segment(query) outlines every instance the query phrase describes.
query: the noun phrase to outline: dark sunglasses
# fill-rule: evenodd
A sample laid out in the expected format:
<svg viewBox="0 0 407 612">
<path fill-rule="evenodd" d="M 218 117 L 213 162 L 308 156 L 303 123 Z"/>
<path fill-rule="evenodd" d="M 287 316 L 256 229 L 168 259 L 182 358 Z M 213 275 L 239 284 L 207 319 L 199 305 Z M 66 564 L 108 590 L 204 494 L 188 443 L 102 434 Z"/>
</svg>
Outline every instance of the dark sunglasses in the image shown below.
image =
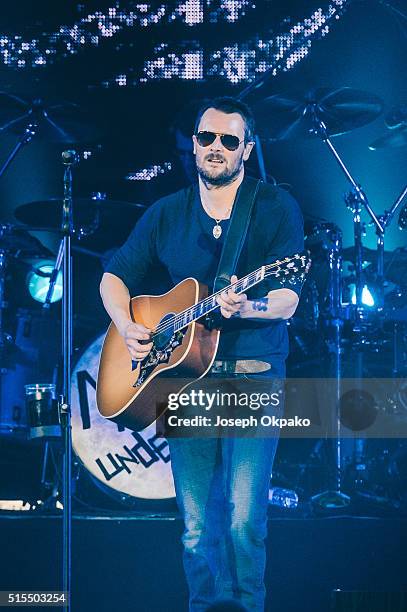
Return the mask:
<svg viewBox="0 0 407 612">
<path fill-rule="evenodd" d="M 227 150 L 231 151 L 235 151 L 239 146 L 243 140 L 239 140 L 237 136 L 226 134 L 215 133 L 210 131 L 201 131 L 196 134 L 196 138 L 199 145 L 203 147 L 206 147 L 210 145 L 215 141 L 217 136 L 219 136 L 222 144 Z"/>
</svg>

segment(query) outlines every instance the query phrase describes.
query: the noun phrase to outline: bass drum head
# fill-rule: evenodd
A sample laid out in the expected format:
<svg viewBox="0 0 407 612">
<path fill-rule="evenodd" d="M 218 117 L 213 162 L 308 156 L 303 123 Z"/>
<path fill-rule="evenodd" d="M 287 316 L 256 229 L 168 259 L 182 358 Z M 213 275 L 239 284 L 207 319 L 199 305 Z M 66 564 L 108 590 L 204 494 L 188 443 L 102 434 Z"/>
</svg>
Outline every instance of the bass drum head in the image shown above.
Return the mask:
<svg viewBox="0 0 407 612">
<path fill-rule="evenodd" d="M 154 424 L 140 432 L 136 432 L 123 428 L 101 416 L 96 407 L 96 382 L 100 355 L 104 338 L 103 334 L 87 348 L 77 363 L 72 375 L 72 440 L 73 450 L 83 465 L 97 481 L 109 493 L 115 493 L 122 502 L 128 497 L 146 500 L 167 500 L 175 497 L 175 492 L 171 469 L 168 444 L 165 438 L 157 437 Z"/>
</svg>

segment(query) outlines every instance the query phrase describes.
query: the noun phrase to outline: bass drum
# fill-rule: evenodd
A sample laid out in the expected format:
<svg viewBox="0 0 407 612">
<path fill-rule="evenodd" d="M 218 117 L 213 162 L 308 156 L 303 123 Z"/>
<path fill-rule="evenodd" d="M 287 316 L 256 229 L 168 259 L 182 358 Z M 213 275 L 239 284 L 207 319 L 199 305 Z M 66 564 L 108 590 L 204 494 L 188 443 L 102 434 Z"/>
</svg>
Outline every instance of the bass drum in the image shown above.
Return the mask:
<svg viewBox="0 0 407 612">
<path fill-rule="evenodd" d="M 128 505 L 137 505 L 137 500 L 167 500 L 175 497 L 175 492 L 170 463 L 169 448 L 166 439 L 156 435 L 155 424 L 138 433 L 124 428 L 102 417 L 97 410 L 96 401 L 96 383 L 98 367 L 104 336 L 103 334 L 87 348 L 77 363 L 72 375 L 72 439 L 73 449 L 77 457 L 99 486 L 107 493 Z"/>
</svg>

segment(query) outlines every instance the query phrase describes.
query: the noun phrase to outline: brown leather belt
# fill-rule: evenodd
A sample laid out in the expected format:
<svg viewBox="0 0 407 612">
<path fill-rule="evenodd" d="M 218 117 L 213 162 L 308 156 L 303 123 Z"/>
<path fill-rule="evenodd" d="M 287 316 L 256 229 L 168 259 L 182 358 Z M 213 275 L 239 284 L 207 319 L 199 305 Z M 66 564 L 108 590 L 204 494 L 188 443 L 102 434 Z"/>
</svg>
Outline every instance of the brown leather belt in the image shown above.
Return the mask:
<svg viewBox="0 0 407 612">
<path fill-rule="evenodd" d="M 271 365 L 267 362 L 256 360 L 215 360 L 209 372 L 212 374 L 246 374 L 264 372 L 271 369 Z"/>
</svg>

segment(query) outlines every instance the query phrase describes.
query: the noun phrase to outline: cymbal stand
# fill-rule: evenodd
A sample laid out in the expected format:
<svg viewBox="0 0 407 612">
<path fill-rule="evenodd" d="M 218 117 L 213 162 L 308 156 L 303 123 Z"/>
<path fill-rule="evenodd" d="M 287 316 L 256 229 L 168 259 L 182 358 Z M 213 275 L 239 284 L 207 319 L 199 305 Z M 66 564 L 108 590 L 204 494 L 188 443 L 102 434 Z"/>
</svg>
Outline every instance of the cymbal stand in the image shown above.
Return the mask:
<svg viewBox="0 0 407 612">
<path fill-rule="evenodd" d="M 407 185 L 406 185 L 392 206 L 390 210 L 385 212 L 382 218 L 382 224 L 385 230 L 390 223 L 393 217 L 399 207 L 407 195 Z M 400 212 L 399 225 L 400 229 L 404 229 L 402 221 L 404 210 Z"/>
<path fill-rule="evenodd" d="M 362 268 L 363 262 L 362 228 L 360 218 L 362 207 L 366 210 L 376 228 L 376 230 L 382 237 L 384 234 L 384 227 L 379 217 L 377 217 L 370 205 L 367 197 L 359 183 L 357 183 L 344 163 L 329 137 L 326 125 L 318 114 L 318 105 L 315 103 L 311 103 L 304 112 L 308 112 L 312 115 L 314 127 L 313 132 L 321 138 L 334 156 L 341 169 L 352 186 L 352 191 L 348 198 L 353 204 L 355 231 L 354 229 L 355 241 L 355 248 L 357 255 L 355 268 L 356 284 L 356 314 L 362 307 L 362 299 L 363 281 L 362 276 L 363 272 Z"/>
<path fill-rule="evenodd" d="M 379 232 L 383 234 L 384 230 L 381 222 L 370 206 L 368 199 L 361 187 L 355 180 L 341 158 L 329 137 L 326 125 L 319 115 L 317 103 L 310 103 L 304 112 L 311 114 L 313 121 L 313 132 L 323 140 L 335 158 L 353 188 L 348 200 L 352 204 L 356 258 L 355 266 L 356 284 L 356 299 L 355 314 L 358 322 L 363 312 L 362 296 L 363 286 L 363 254 L 361 214 L 363 207 L 367 211 Z M 336 489 L 332 491 L 327 491 L 313 497 L 313 501 L 325 507 L 343 507 L 350 503 L 350 498 L 341 492 L 341 471 L 342 467 L 341 446 L 341 431 L 340 408 L 342 368 L 341 359 L 342 330 L 344 321 L 341 298 L 330 304 L 332 308 L 330 326 L 333 331 L 333 338 L 330 343 L 331 361 L 332 374 L 336 381 L 336 391 L 335 396 L 337 404 L 336 413 L 336 439 L 335 443 L 336 471 Z M 334 281 L 341 284 L 341 271 L 338 270 L 338 276 Z"/>
<path fill-rule="evenodd" d="M 353 214 L 354 243 L 355 247 L 355 302 L 357 306 L 357 310 L 363 306 L 362 295 L 364 285 L 363 270 L 363 244 L 362 239 L 365 232 L 365 227 L 361 220 L 361 214 L 362 210 L 361 203 L 358 196 L 354 191 L 350 191 L 345 197 L 345 202 L 348 208 Z"/>
<path fill-rule="evenodd" d="M 342 310 L 342 233 L 338 231 L 333 234 L 332 247 L 329 254 L 329 285 L 328 308 L 329 312 L 328 337 L 327 345 L 330 356 L 330 374 L 336 381 L 335 396 L 337 411 L 334 415 L 334 421 L 331 425 L 336 435 L 334 441 L 335 472 L 334 481 L 334 487 L 313 496 L 311 502 L 324 508 L 339 508 L 347 506 L 351 499 L 341 491 L 341 485 L 342 461 L 340 429 L 341 424 L 339 410 L 341 393 L 342 353 L 341 343 L 343 323 Z"/>
<path fill-rule="evenodd" d="M 329 137 L 325 123 L 318 116 L 318 111 L 317 104 L 311 104 L 307 111 L 311 112 L 313 118 L 315 134 L 321 137 L 323 141 L 329 148 L 353 188 L 351 193 L 347 198 L 347 203 L 353 203 L 352 210 L 354 214 L 354 228 L 356 259 L 355 273 L 356 279 L 356 312 L 362 307 L 362 295 L 363 285 L 362 274 L 363 260 L 362 229 L 360 217 L 363 206 L 369 215 L 375 228 L 377 239 L 377 284 L 379 293 L 378 300 L 380 308 L 383 308 L 384 300 L 384 242 L 385 232 L 393 217 L 397 209 L 401 204 L 407 195 L 407 184 L 389 211 L 385 211 L 383 215 L 377 216 L 371 208 L 367 197 L 360 185 L 356 182 L 338 153 Z"/>
<path fill-rule="evenodd" d="M 35 122 L 30 122 L 26 127 L 22 135 L 17 142 L 4 162 L 0 169 L 0 178 L 2 177 L 8 167 L 14 159 L 23 146 L 31 142 L 32 139 L 36 134 L 38 130 L 38 124 Z"/>
</svg>

